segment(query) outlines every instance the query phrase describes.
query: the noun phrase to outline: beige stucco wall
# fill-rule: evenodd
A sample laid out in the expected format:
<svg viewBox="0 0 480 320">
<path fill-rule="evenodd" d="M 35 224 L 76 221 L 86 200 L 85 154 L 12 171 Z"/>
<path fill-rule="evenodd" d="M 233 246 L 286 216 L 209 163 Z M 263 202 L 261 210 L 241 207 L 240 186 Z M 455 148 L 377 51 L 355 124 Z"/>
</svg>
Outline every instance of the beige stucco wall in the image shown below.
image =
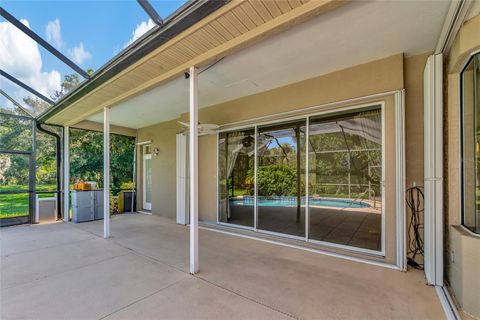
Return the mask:
<svg viewBox="0 0 480 320">
<path fill-rule="evenodd" d="M 423 146 L 424 125 L 423 120 L 423 73 L 426 62 L 431 53 L 427 53 L 416 56 L 409 57 L 404 60 L 404 69 L 405 89 L 406 93 L 405 100 L 405 125 L 406 129 L 405 142 L 406 164 L 406 186 L 411 187 L 415 183 L 418 185 L 423 185 L 423 174 L 424 170 L 423 155 L 424 151 Z"/>
<path fill-rule="evenodd" d="M 176 211 L 176 133 L 180 132 L 181 126 L 175 121 L 169 121 L 152 126 L 140 129 L 138 132 L 138 142 L 152 140 L 152 148 L 158 148 L 159 152 L 158 156 L 152 155 L 152 213 L 175 219 Z M 142 153 L 141 148 L 137 148 L 138 172 L 139 172 L 137 182 L 140 187 L 138 196 L 137 209 L 141 210 L 143 196 L 141 188 L 142 184 Z"/>
<path fill-rule="evenodd" d="M 423 138 L 424 134 L 423 99 L 423 73 L 426 62 L 431 52 L 419 55 L 405 58 L 404 63 L 405 103 L 405 150 L 406 172 L 406 189 L 415 186 L 424 186 L 424 143 Z M 410 221 L 411 213 L 407 208 L 407 221 Z M 417 256 L 417 262 L 421 262 L 422 256 Z M 413 236 L 413 229 L 408 236 Z"/>
<path fill-rule="evenodd" d="M 428 53 L 404 59 L 402 53 L 393 56 L 311 79 L 305 80 L 291 85 L 231 101 L 200 110 L 199 115 L 200 122 L 214 123 L 222 125 L 234 123 L 250 123 L 262 121 L 262 117 L 270 117 L 277 114 L 316 106 L 405 88 L 406 96 L 405 124 L 406 128 L 406 173 L 407 187 L 412 185 L 414 181 L 419 185 L 423 185 L 423 70 Z M 153 193 L 152 213 L 175 218 L 176 195 L 175 190 L 175 134 L 182 129 L 175 120 L 138 130 L 139 141 L 152 140 L 154 148 L 159 147 L 160 155 L 153 158 Z M 216 165 L 216 136 L 201 136 L 199 140 L 199 215 L 202 220 L 216 221 Z M 389 167 L 386 173 L 392 175 L 388 180 L 392 185 L 390 189 L 394 198 L 395 173 L 394 148 L 389 153 L 392 158 L 386 163 Z M 388 141 L 394 141 L 394 130 L 388 130 L 394 127 L 394 116 L 391 116 L 387 128 Z M 388 260 L 393 263 L 394 239 L 390 239 L 387 243 L 387 249 L 391 254 Z M 393 235 L 395 226 L 388 217 L 387 232 Z M 393 97 L 386 99 L 387 106 L 393 106 Z M 183 114 L 181 120 L 188 120 L 188 114 Z M 141 172 L 141 161 L 139 161 L 139 172 Z M 138 183 L 141 187 L 141 175 Z M 395 148 L 391 142 L 390 147 Z"/>
<path fill-rule="evenodd" d="M 334 102 L 400 89 L 404 87 L 403 70 L 403 54 L 398 54 L 393 56 L 360 65 L 286 86 L 231 101 L 200 110 L 199 118 L 201 122 L 223 124 L 241 121 L 319 105 Z"/>
<path fill-rule="evenodd" d="M 447 95 L 444 119 L 445 119 L 445 157 L 446 161 L 445 172 L 446 181 L 444 194 L 445 200 L 446 230 L 446 276 L 457 301 L 464 311 L 480 318 L 480 237 L 471 234 L 460 226 L 462 213 L 460 188 L 461 178 L 460 147 L 460 94 L 459 89 L 460 77 L 459 73 L 473 52 L 477 51 L 480 47 L 480 16 L 476 16 L 464 24 L 457 35 L 449 55 L 446 67 L 447 72 L 446 81 Z"/>
<path fill-rule="evenodd" d="M 84 120 L 70 127 L 72 128 L 76 128 L 96 131 L 103 132 L 103 123 L 94 122 L 92 121 Z M 137 130 L 120 126 L 112 125 L 110 127 L 110 132 L 116 134 L 124 135 L 127 136 L 136 137 L 137 135 Z"/>
<path fill-rule="evenodd" d="M 210 135 L 206 136 L 199 137 L 199 219 L 207 221 L 217 221 L 216 205 L 217 197 L 216 193 L 217 183 L 217 175 L 216 171 L 217 157 L 217 144 L 216 135 Z"/>
</svg>

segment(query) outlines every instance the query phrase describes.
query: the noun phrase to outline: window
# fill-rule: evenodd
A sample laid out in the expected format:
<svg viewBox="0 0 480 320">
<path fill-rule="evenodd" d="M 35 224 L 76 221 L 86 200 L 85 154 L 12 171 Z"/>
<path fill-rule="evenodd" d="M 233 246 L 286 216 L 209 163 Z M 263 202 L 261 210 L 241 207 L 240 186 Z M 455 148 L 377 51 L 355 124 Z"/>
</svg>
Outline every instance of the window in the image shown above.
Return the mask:
<svg viewBox="0 0 480 320">
<path fill-rule="evenodd" d="M 382 225 L 384 220 L 383 199 L 383 147 L 382 106 L 372 106 L 368 108 L 335 114 L 306 117 L 290 121 L 277 122 L 239 130 L 219 133 L 218 138 L 218 218 L 219 222 L 251 229 L 261 233 L 280 235 L 309 242 L 354 248 L 369 253 L 378 253 L 384 250 L 383 240 L 384 232 Z"/>
<path fill-rule="evenodd" d="M 480 99 L 480 54 L 475 54 L 462 72 L 461 76 L 462 92 L 461 119 L 462 137 L 461 149 L 462 157 L 462 184 L 463 208 L 462 222 L 464 226 L 473 232 L 480 233 Z"/>
</svg>

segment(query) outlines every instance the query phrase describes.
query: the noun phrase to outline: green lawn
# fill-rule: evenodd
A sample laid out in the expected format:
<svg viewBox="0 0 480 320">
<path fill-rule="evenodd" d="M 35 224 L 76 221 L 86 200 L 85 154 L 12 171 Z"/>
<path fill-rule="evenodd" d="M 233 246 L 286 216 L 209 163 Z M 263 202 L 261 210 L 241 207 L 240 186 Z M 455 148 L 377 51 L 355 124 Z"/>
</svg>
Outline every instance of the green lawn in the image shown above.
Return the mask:
<svg viewBox="0 0 480 320">
<path fill-rule="evenodd" d="M 0 218 L 5 218 L 21 216 L 27 216 L 29 213 L 29 194 L 0 194 Z M 20 185 L 10 185 L 6 186 L 0 186 L 0 191 L 28 190 L 28 186 Z M 37 191 L 47 191 L 56 189 L 56 185 L 44 185 L 40 186 L 37 186 Z M 53 193 L 39 194 L 40 198 L 51 197 L 55 195 Z"/>
</svg>

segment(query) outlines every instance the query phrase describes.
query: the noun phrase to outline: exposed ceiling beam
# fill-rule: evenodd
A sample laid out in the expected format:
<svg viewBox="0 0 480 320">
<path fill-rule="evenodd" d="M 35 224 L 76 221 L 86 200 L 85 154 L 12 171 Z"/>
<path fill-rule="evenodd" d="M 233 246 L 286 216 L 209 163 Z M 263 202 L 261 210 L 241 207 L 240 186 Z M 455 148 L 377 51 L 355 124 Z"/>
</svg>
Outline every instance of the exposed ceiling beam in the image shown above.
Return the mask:
<svg viewBox="0 0 480 320">
<path fill-rule="evenodd" d="M 52 100 L 40 93 L 26 84 L 7 73 L 3 70 L 0 69 L 0 75 L 4 77 L 19 86 L 26 90 L 48 103 L 53 105 L 54 103 Z"/>
<path fill-rule="evenodd" d="M 90 78 L 89 74 L 55 48 L 42 38 L 9 13 L 2 7 L 0 7 L 0 15 L 20 30 L 55 56 L 86 79 Z"/>
<path fill-rule="evenodd" d="M 163 25 L 163 21 L 157 12 L 149 2 L 148 0 L 137 0 L 137 1 L 139 4 L 151 19 L 159 26 Z"/>
</svg>

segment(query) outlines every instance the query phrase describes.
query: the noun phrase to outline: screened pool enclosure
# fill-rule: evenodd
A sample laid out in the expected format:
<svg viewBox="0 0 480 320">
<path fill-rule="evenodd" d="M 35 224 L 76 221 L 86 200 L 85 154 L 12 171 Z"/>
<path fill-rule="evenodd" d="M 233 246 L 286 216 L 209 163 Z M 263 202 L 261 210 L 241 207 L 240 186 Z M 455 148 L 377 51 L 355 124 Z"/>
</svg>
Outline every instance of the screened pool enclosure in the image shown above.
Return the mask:
<svg viewBox="0 0 480 320">
<path fill-rule="evenodd" d="M 286 121 L 256 125 L 252 127 L 225 131 L 218 133 L 218 170 L 219 174 L 218 195 L 218 219 L 220 223 L 274 235 L 375 253 L 382 252 L 384 235 L 383 184 L 383 131 L 382 106 L 373 106 L 362 110 L 347 111 L 331 115 L 313 115 Z"/>
<path fill-rule="evenodd" d="M 166 2 L 131 1 L 123 3 L 120 11 L 118 4 L 113 2 L 81 2 L 60 3 L 49 7 L 49 14 L 57 19 L 47 22 L 44 38 L 42 29 L 29 16 L 25 17 L 25 4 L 13 2 L 6 8 L 0 7 L 1 22 L 4 33 L 4 55 L 0 67 L 0 226 L 37 222 L 35 215 L 39 198 L 50 198 L 56 202 L 56 215 L 59 219 L 67 209 L 62 208 L 62 196 L 65 192 L 64 174 L 65 160 L 70 160 L 70 177 L 67 182 L 67 186 L 77 180 L 89 180 L 97 182 L 102 186 L 103 156 L 103 134 L 93 130 L 86 130 L 80 125 L 66 127 L 46 124 L 40 119 L 47 114 L 57 112 L 56 107 L 65 101 L 69 93 L 83 87 L 91 80 L 100 76 L 109 65 L 119 60 L 124 53 L 135 48 L 140 41 L 159 30 L 165 23 L 169 23 L 182 11 L 188 9 L 184 0 Z M 112 196 L 123 190 L 133 191 L 135 137 L 111 134 L 112 162 Z M 64 30 L 78 29 L 78 25 L 83 25 L 83 32 L 95 45 L 90 47 L 88 41 L 80 43 L 79 47 L 67 48 L 67 39 L 61 39 L 60 28 L 60 18 Z M 103 12 L 109 12 L 109 22 L 111 29 L 99 28 L 98 21 L 104 21 Z M 95 56 L 101 58 L 89 61 L 88 68 L 81 63 L 93 55 L 88 51 L 93 49 Z M 28 3 L 28 10 L 38 10 L 45 3 Z M 70 144 L 70 156 L 65 159 L 64 150 L 65 143 Z M 83 19 L 86 11 L 92 23 L 85 25 Z M 73 53 L 84 50 L 82 59 Z M 143 31 L 132 34 L 132 30 L 140 27 Z M 57 37 L 48 31 L 57 30 Z M 119 36 L 112 40 L 112 32 Z M 109 48 L 113 40 L 115 48 Z"/>
</svg>

